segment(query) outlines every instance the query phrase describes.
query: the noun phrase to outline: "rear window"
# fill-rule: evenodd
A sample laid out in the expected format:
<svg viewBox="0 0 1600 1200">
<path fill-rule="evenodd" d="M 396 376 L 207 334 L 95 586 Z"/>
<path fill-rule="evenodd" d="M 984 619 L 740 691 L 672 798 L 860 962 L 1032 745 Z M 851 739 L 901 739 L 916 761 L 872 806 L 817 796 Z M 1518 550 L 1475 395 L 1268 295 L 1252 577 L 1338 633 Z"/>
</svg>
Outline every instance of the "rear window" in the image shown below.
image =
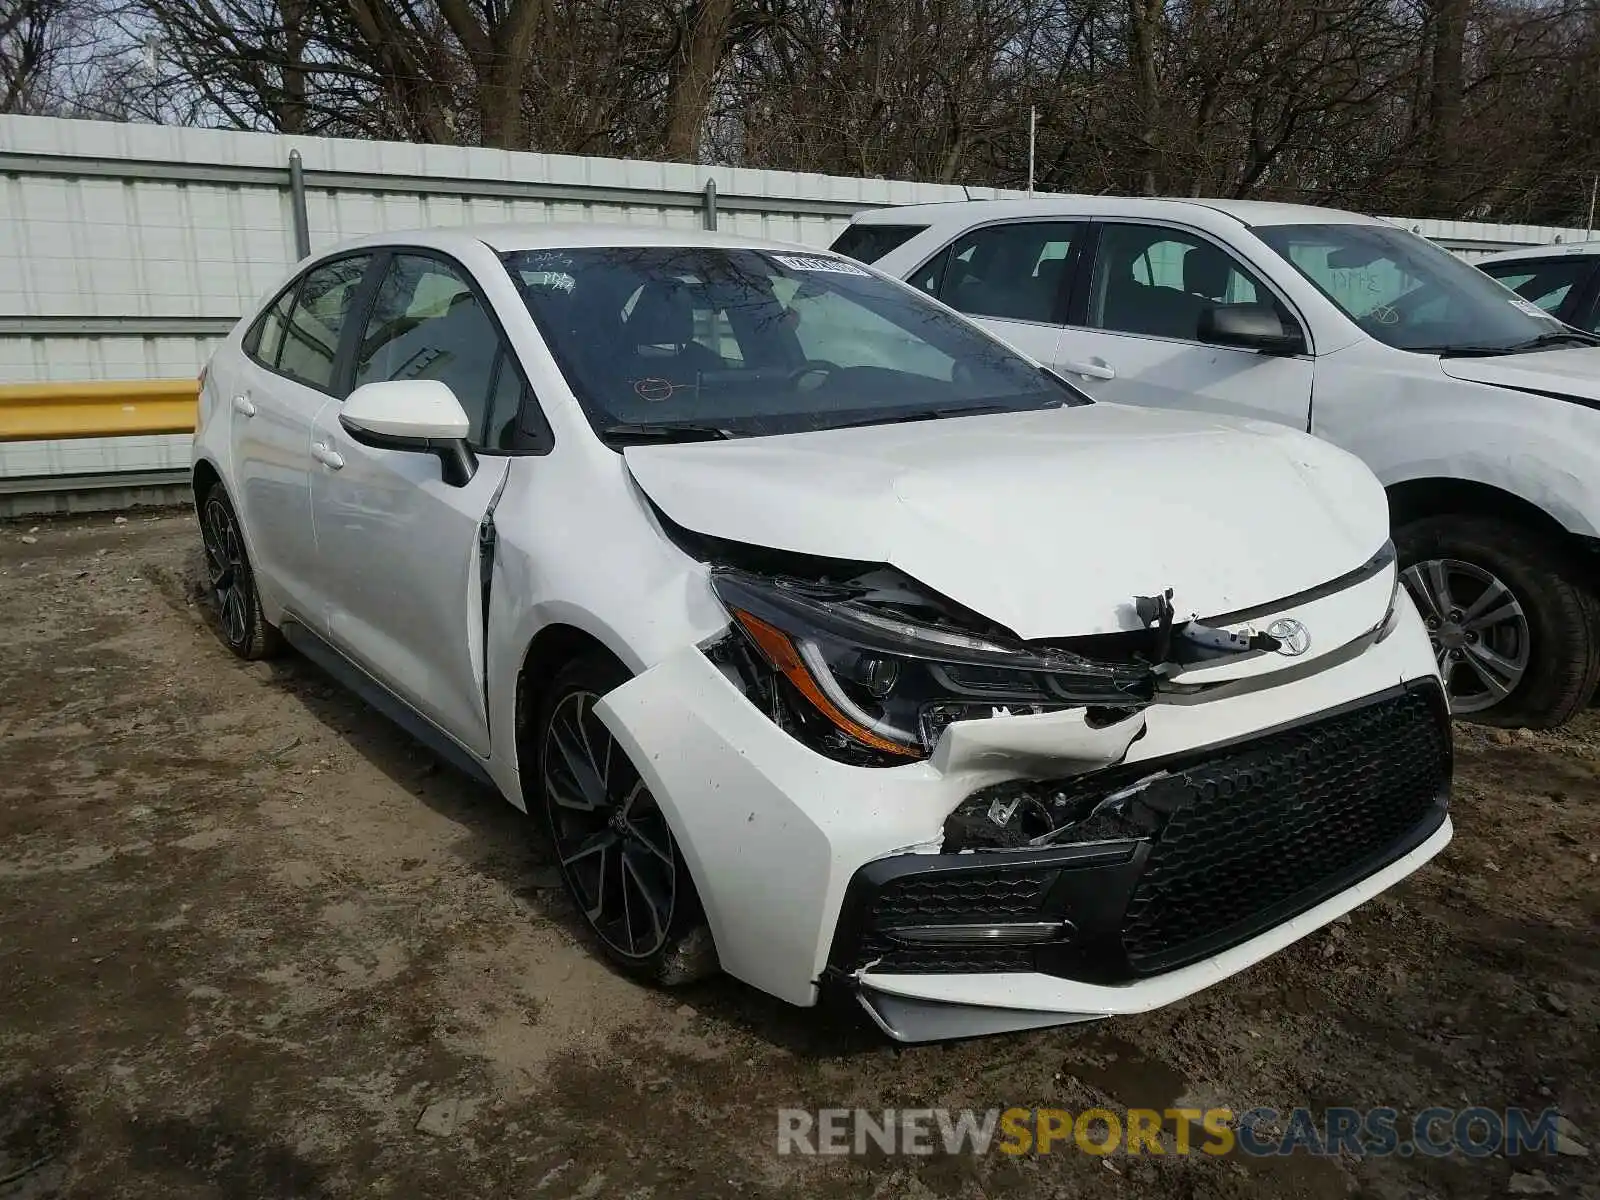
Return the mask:
<svg viewBox="0 0 1600 1200">
<path fill-rule="evenodd" d="M 844 230 L 830 247 L 835 252 L 865 263 L 873 263 L 926 230 L 924 225 L 854 224 Z"/>
</svg>

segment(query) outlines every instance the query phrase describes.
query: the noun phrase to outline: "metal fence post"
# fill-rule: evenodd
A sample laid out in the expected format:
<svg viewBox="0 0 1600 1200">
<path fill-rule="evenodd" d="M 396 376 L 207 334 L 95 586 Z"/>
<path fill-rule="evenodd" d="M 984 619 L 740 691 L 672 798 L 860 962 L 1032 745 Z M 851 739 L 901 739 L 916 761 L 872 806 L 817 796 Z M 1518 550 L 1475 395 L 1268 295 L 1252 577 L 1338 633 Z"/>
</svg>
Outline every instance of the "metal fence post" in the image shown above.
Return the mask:
<svg viewBox="0 0 1600 1200">
<path fill-rule="evenodd" d="M 714 231 L 718 228 L 717 191 L 714 179 L 708 179 L 705 184 L 703 206 L 703 218 L 705 230 Z"/>
<path fill-rule="evenodd" d="M 288 165 L 291 205 L 297 261 L 306 257 L 310 254 L 309 227 L 302 158 L 298 150 L 290 150 Z"/>
</svg>

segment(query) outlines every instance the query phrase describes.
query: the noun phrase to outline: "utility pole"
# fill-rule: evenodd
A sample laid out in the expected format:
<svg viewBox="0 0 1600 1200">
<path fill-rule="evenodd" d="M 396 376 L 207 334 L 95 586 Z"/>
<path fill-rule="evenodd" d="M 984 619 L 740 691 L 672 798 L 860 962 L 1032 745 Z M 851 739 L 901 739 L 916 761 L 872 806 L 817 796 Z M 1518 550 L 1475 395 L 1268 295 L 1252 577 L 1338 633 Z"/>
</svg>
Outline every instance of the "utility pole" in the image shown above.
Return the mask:
<svg viewBox="0 0 1600 1200">
<path fill-rule="evenodd" d="M 1597 191 L 1600 191 L 1600 174 L 1592 178 L 1591 192 L 1586 229 L 1586 241 L 1592 239 L 1595 225 L 1596 201 Z"/>
<path fill-rule="evenodd" d="M 1028 141 L 1028 173 L 1027 194 L 1030 199 L 1034 197 L 1036 145 L 1036 106 L 1030 106 Z M 1591 226 L 1593 222 L 1593 198 L 1591 198 Z"/>
</svg>

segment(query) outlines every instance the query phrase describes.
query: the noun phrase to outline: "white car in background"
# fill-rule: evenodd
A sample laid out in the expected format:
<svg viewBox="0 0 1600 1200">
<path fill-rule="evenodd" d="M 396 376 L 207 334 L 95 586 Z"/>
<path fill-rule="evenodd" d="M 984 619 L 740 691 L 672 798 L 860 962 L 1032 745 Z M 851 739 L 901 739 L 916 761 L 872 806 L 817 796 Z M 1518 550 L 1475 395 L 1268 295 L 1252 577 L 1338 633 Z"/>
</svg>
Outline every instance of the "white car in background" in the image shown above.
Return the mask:
<svg viewBox="0 0 1600 1200">
<path fill-rule="evenodd" d="M 1425 616 L 1455 713 L 1500 724 L 1550 726 L 1563 722 L 1591 700 L 1600 672 L 1600 338 L 1572 329 L 1440 248 L 1386 221 L 1334 210 L 1257 202 L 1062 196 L 1042 200 L 951 203 L 879 210 L 858 215 L 832 247 L 906 280 L 972 317 L 1102 400 L 1270 420 L 1313 433 L 1359 455 L 1385 484 L 1406 581 Z M 1307 535 L 1286 521 L 1276 535 L 1286 545 Z"/>
<path fill-rule="evenodd" d="M 1311 931 L 1413 871 L 1448 842 L 1451 751 L 1447 708 L 1421 619 L 1400 588 L 1381 487 L 1352 455 L 1282 426 L 1096 404 L 944 306 L 842 258 L 731 237 L 597 226 L 449 230 L 375 236 L 308 260 L 224 341 L 204 373 L 194 454 L 194 488 L 223 639 L 247 659 L 289 641 L 445 757 L 543 820 L 569 892 L 609 958 L 645 980 L 672 984 L 720 967 L 778 998 L 808 1006 L 829 986 L 851 993 L 890 1035 L 907 1041 L 1026 1028 L 1151 1009 L 1219 981 Z"/>
<path fill-rule="evenodd" d="M 1533 247 L 1504 252 L 1472 260 L 1472 265 L 1513 290 L 1520 296 L 1569 325 L 1587 332 L 1600 333 L 1600 242 L 1584 242 Z"/>
</svg>

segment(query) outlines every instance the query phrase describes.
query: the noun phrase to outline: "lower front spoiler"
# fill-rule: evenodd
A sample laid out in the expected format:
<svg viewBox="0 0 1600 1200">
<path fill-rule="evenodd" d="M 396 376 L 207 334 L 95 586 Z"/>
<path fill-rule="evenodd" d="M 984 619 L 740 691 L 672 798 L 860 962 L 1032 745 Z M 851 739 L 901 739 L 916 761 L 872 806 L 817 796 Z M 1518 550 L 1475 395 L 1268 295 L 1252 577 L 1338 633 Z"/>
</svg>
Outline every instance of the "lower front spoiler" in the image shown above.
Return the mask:
<svg viewBox="0 0 1600 1200">
<path fill-rule="evenodd" d="M 1139 1013 L 1165 1006 L 1228 978 L 1306 936 L 1399 882 L 1441 851 L 1452 837 L 1453 827 L 1447 816 L 1439 828 L 1413 850 L 1327 900 L 1247 941 L 1199 962 L 1133 983 L 1114 985 L 1090 984 L 1034 972 L 986 974 L 901 975 L 861 971 L 852 979 L 859 1001 L 872 1019 L 889 1037 L 902 1042 L 921 1042 L 1026 1030 Z"/>
</svg>

